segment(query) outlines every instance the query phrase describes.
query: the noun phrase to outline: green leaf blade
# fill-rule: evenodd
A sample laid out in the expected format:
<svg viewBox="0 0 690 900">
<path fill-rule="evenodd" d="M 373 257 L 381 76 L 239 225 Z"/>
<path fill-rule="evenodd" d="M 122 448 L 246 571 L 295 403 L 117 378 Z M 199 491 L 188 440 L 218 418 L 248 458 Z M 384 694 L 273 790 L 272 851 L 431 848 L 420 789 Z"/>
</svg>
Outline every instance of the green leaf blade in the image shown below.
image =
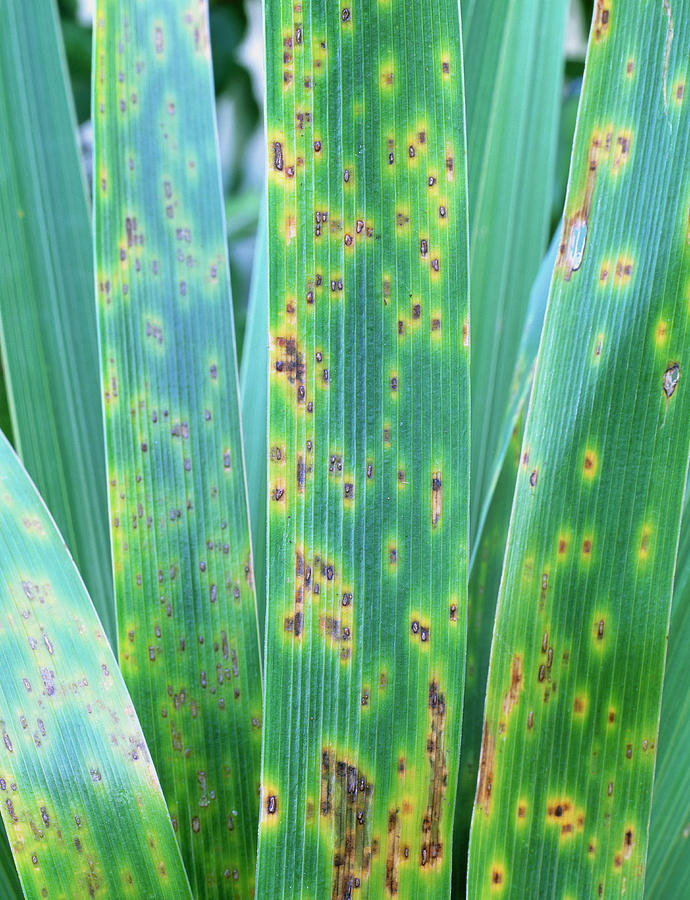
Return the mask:
<svg viewBox="0 0 690 900">
<path fill-rule="evenodd" d="M 687 789 L 688 769 L 690 765 L 690 694 L 687 688 L 687 649 L 690 644 L 690 531 L 686 504 L 686 514 L 683 519 L 671 613 L 669 643 L 664 683 L 659 736 L 659 748 L 654 783 L 645 889 L 646 900 L 682 900 L 690 877 L 690 863 L 687 852 L 690 822 L 690 800 Z"/>
<path fill-rule="evenodd" d="M 0 440 L 0 655 L 3 676 L 0 680 L 0 808 L 27 898 L 88 896 L 98 897 L 190 897 L 188 883 L 155 770 L 138 721 L 115 660 L 80 577 L 44 504 L 3 436 Z"/>
<path fill-rule="evenodd" d="M 4 25 L 0 39 L 0 128 L 4 146 L 0 168 L 0 315 L 2 350 L 15 441 L 23 462 L 42 493 L 80 569 L 113 647 L 115 643 L 115 618 L 108 528 L 102 412 L 98 387 L 97 323 L 93 299 L 93 267 L 87 198 L 76 142 L 76 125 L 54 1 L 16 3 L 3 0 L 0 9 Z"/>
<path fill-rule="evenodd" d="M 503 567 L 503 559 L 519 462 L 525 416 L 520 416 L 511 436 L 479 542 L 477 554 L 471 568 L 468 591 L 467 667 L 463 711 L 463 724 L 458 793 L 453 840 L 456 863 L 454 870 L 453 896 L 465 897 L 467 859 L 472 811 L 476 789 L 479 759 L 481 749 L 484 707 L 491 646 L 492 630 Z"/>
<path fill-rule="evenodd" d="M 240 372 L 240 385 L 243 433 L 243 443 L 249 501 L 260 646 L 263 653 L 264 641 L 266 602 L 267 552 L 267 435 L 269 344 L 268 305 L 268 254 L 266 210 L 264 197 L 257 235 Z"/>
<path fill-rule="evenodd" d="M 183 0 L 154 4 L 100 2 L 97 12 L 95 54 L 95 158 L 96 262 L 112 532 L 122 670 L 140 715 L 161 780 L 196 897 L 250 896 L 254 885 L 262 711 L 260 665 L 239 412 L 239 397 L 223 203 L 220 181 L 206 6 L 200 3 L 192 10 Z"/>
<path fill-rule="evenodd" d="M 600 4 L 596 7 L 575 142 L 562 239 L 539 356 L 515 496 L 491 658 L 482 758 L 470 845 L 469 897 L 598 896 L 642 896 L 668 616 L 688 456 L 687 421 L 690 397 L 678 377 L 688 366 L 687 297 L 690 269 L 687 234 L 690 185 L 686 163 L 690 134 L 687 105 L 673 88 L 684 75 L 690 53 L 690 3 L 673 3 L 673 38 L 665 5 Z"/>
<path fill-rule="evenodd" d="M 562 47 L 567 3 L 563 0 L 498 0 L 489 4 L 463 0 L 467 113 L 472 313 L 472 455 L 471 530 L 473 553 L 501 465 L 496 459 L 519 347 L 514 336 L 522 332 L 532 286 L 546 248 L 556 154 L 563 59 Z"/>
<path fill-rule="evenodd" d="M 268 235 L 271 347 L 269 389 L 269 569 L 262 794 L 257 893 L 259 897 L 329 896 L 342 900 L 357 888 L 361 897 L 448 895 L 450 886 L 451 838 L 462 695 L 468 539 L 468 411 L 467 222 L 461 43 L 457 3 L 442 1 L 429 8 L 393 3 L 314 3 L 298 7 L 280 0 L 267 4 Z"/>
</svg>

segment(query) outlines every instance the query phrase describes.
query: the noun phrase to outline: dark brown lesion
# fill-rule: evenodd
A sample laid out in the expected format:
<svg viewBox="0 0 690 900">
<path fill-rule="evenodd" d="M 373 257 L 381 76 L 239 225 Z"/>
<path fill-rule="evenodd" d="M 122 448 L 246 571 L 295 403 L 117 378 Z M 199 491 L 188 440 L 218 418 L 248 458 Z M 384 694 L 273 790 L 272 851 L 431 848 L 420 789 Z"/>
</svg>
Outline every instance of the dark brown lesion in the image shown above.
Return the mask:
<svg viewBox="0 0 690 900">
<path fill-rule="evenodd" d="M 303 606 L 305 590 L 310 591 L 312 584 L 312 568 L 305 560 L 305 556 L 302 548 L 296 548 L 295 553 L 295 603 L 293 611 L 284 617 L 283 629 L 285 633 L 291 634 L 297 639 L 302 636 L 303 628 Z"/>
<path fill-rule="evenodd" d="M 432 867 L 443 857 L 443 843 L 441 839 L 441 820 L 448 777 L 447 756 L 444 746 L 446 707 L 445 695 L 440 691 L 437 681 L 431 680 L 429 687 L 428 707 L 430 722 L 430 731 L 427 741 L 427 755 L 431 770 L 427 805 L 422 822 L 422 836 L 420 856 L 421 868 Z"/>
<path fill-rule="evenodd" d="M 301 610 L 296 609 L 293 614 L 290 614 L 284 617 L 284 632 L 294 635 L 295 638 L 299 638 L 302 636 L 303 624 L 303 615 Z"/>
<path fill-rule="evenodd" d="M 320 810 L 322 818 L 330 818 L 332 822 L 334 843 L 333 850 L 332 900 L 351 900 L 353 893 L 369 875 L 372 852 L 370 817 L 373 787 L 364 774 L 353 762 L 340 758 L 329 748 L 323 748 L 321 756 L 321 795 Z"/>
<path fill-rule="evenodd" d="M 594 25 L 593 25 L 595 40 L 597 43 L 606 38 L 610 25 L 610 14 L 611 0 L 596 0 L 596 7 L 594 15 Z"/>
<path fill-rule="evenodd" d="M 319 620 L 320 630 L 333 646 L 340 648 L 340 656 L 341 660 L 345 661 L 350 659 L 352 654 L 351 643 L 352 638 L 351 617 L 351 613 L 348 613 L 347 620 L 331 615 L 322 615 Z"/>
<path fill-rule="evenodd" d="M 289 336 L 277 336 L 274 341 L 275 347 L 273 363 L 274 374 L 278 377 L 285 378 L 288 384 L 294 386 L 298 404 L 304 404 L 306 395 L 305 381 L 306 375 L 306 366 L 302 352 L 295 337 Z"/>
<path fill-rule="evenodd" d="M 395 809 L 389 810 L 387 840 L 386 867 L 385 887 L 387 892 L 391 897 L 398 893 L 398 866 L 400 855 L 400 844 L 401 824 L 399 810 Z"/>
<path fill-rule="evenodd" d="M 495 753 L 495 740 L 485 720 L 483 730 L 482 745 L 480 758 L 478 783 L 475 804 L 483 809 L 486 816 L 489 814 L 494 775 Z"/>
</svg>

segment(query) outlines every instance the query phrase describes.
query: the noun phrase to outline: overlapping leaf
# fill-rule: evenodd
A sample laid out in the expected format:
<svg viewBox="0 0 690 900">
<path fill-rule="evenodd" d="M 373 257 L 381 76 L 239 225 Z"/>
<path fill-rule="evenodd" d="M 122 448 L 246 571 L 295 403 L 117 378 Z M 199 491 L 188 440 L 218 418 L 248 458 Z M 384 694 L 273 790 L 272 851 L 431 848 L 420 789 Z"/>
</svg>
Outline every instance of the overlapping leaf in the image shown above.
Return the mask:
<svg viewBox="0 0 690 900">
<path fill-rule="evenodd" d="M 222 194 L 220 183 L 206 4 L 172 0 L 166 3 L 108 2 L 98 3 L 95 27 L 95 204 L 97 281 L 111 517 L 122 670 L 142 720 L 196 897 L 251 896 L 254 881 L 262 709 L 257 627 L 239 416 L 239 399 Z"/>
<path fill-rule="evenodd" d="M 688 453 L 689 396 L 681 377 L 688 364 L 687 299 L 690 281 L 688 238 L 690 179 L 686 166 L 690 129 L 684 86 L 690 54 L 690 3 L 596 4 L 559 256 L 540 351 L 517 483 L 493 643 L 478 789 L 470 846 L 469 897 L 627 896 L 642 897 L 666 633 Z"/>
<path fill-rule="evenodd" d="M 244 449 L 249 503 L 260 643 L 262 650 L 264 645 L 266 595 L 267 463 L 268 368 L 269 364 L 268 307 L 268 253 L 266 212 L 264 203 L 257 236 L 240 373 L 240 383 Z"/>
<path fill-rule="evenodd" d="M 15 443 L 22 459 L 46 501 L 80 569 L 109 638 L 115 647 L 115 622 L 109 540 L 102 415 L 98 386 L 98 361 L 89 216 L 85 188 L 78 155 L 71 91 L 63 56 L 59 22 L 53 0 L 0 0 L 0 140 L 3 146 L 0 159 L 0 317 L 4 373 L 7 381 Z"/>
<path fill-rule="evenodd" d="M 462 695 L 468 540 L 468 346 L 466 193 L 461 39 L 457 2 L 416 4 L 354 2 L 295 4 L 271 0 L 266 5 L 270 333 L 269 506 L 269 566 L 265 708 L 258 897 L 440 897 L 449 892 L 452 830 Z"/>
<path fill-rule="evenodd" d="M 27 898 L 97 897 L 191 898 L 180 855 L 147 745 L 115 660 L 82 581 L 49 514 L 4 436 L 0 436 L 0 727 L 0 808 Z"/>
<path fill-rule="evenodd" d="M 508 447 L 502 470 L 494 491 L 469 579 L 468 602 L 467 665 L 463 714 L 463 723 L 458 793 L 453 840 L 455 859 L 453 878 L 453 897 L 465 897 L 466 867 L 471 817 L 476 788 L 479 758 L 482 738 L 483 712 L 494 618 L 499 589 L 511 507 L 519 461 L 524 421 L 524 417 L 517 424 Z"/>
<path fill-rule="evenodd" d="M 688 772 L 690 768 L 690 696 L 687 673 L 690 638 L 690 530 L 686 503 L 686 512 L 683 519 L 673 596 L 668 650 L 659 735 L 659 749 L 655 775 L 649 839 L 645 893 L 646 900 L 683 900 L 690 882 L 690 858 L 687 851 L 687 842 L 690 835 L 690 795 L 688 791 Z"/>
<path fill-rule="evenodd" d="M 558 133 L 558 119 L 563 66 L 562 49 L 567 0 L 478 0 L 462 0 L 466 72 L 472 312 L 472 388 L 471 529 L 473 554 L 507 445 L 499 442 L 518 351 L 516 336 L 522 333 L 530 292 L 546 247 Z"/>
</svg>

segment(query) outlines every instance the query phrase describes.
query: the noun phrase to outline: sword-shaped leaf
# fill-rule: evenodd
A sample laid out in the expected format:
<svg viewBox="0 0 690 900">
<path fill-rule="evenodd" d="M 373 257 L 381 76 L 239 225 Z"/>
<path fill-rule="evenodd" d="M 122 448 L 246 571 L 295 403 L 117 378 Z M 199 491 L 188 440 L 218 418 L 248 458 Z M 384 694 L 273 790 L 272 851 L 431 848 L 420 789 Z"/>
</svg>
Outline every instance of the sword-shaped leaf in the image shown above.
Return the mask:
<svg viewBox="0 0 690 900">
<path fill-rule="evenodd" d="M 468 844 L 482 738 L 482 727 L 493 625 L 502 571 L 504 552 L 519 461 L 524 422 L 524 415 L 516 424 L 504 460 L 504 465 L 496 484 L 470 573 L 468 599 L 467 667 L 463 711 L 463 721 L 458 792 L 453 840 L 455 863 L 453 874 L 453 897 L 465 897 Z"/>
<path fill-rule="evenodd" d="M 239 413 L 239 400 L 222 191 L 220 182 L 206 4 L 174 0 L 164 3 L 104 0 L 97 7 L 95 30 L 95 183 L 96 259 L 111 520 L 122 671 L 133 697 L 159 773 L 196 897 L 251 896 L 254 882 L 262 711 L 258 642 Z"/>
<path fill-rule="evenodd" d="M 48 511 L 4 436 L 0 436 L 0 730 L 0 809 L 26 896 L 31 899 L 76 897 L 191 898 L 188 883 L 158 781 L 137 717 L 104 633 L 75 566 Z"/>
<path fill-rule="evenodd" d="M 259 897 L 369 897 L 393 895 L 437 898 L 448 894 L 463 677 L 468 539 L 468 346 L 466 186 L 460 22 L 456 0 L 425 4 L 269 0 L 266 6 L 270 332 L 269 450 L 269 570 L 262 798 L 257 888 Z"/>
<path fill-rule="evenodd" d="M 266 211 L 264 198 L 256 241 L 240 373 L 240 383 L 243 436 L 249 504 L 260 644 L 263 652 L 264 642 L 266 602 L 267 453 L 268 377 L 269 354 L 268 299 L 268 253 Z"/>
<path fill-rule="evenodd" d="M 93 300 L 93 267 L 87 198 L 76 142 L 76 124 L 54 0 L 0 0 L 0 133 L 3 147 L 0 156 L 0 311 L 3 365 L 10 401 L 14 438 L 21 458 L 46 501 L 78 565 L 111 642 L 115 647 L 115 621 L 107 509 L 102 411 L 99 394 L 96 313 Z"/>
<path fill-rule="evenodd" d="M 514 502 L 492 650 L 480 771 L 470 844 L 469 897 L 537 897 L 642 896 L 667 626 L 688 453 L 690 395 L 682 383 L 690 348 L 688 332 L 690 174 L 687 168 L 690 122 L 684 87 L 690 53 L 690 2 L 632 4 L 601 0 L 595 8 L 560 249 L 540 350 Z"/>
<path fill-rule="evenodd" d="M 0 895 L 6 900 L 21 900 L 24 896 L 18 876 L 4 823 L 0 820 Z"/>
<path fill-rule="evenodd" d="M 498 449 L 518 351 L 516 336 L 522 332 L 532 285 L 546 248 L 556 155 L 563 63 L 563 40 L 567 0 L 462 0 L 467 111 L 472 316 L 471 387 L 472 391 L 471 522 L 472 556 L 508 444 Z M 510 438 L 512 424 L 504 437 Z"/>
<path fill-rule="evenodd" d="M 690 836 L 690 795 L 688 791 L 688 773 L 690 769 L 690 693 L 688 689 L 688 650 L 690 643 L 690 522 L 687 511 L 683 519 L 673 595 L 669 642 L 663 690 L 659 739 L 659 749 L 654 783 L 645 892 L 646 900 L 684 900 L 690 881 L 690 858 L 687 841 Z"/>
</svg>

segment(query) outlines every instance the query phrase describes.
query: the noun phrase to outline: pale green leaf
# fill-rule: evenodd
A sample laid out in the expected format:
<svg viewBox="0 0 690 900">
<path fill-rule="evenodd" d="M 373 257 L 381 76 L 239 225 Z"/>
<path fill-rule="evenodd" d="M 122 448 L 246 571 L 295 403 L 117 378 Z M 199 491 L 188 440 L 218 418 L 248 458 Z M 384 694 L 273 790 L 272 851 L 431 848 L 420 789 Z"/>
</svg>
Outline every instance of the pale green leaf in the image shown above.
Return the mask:
<svg viewBox="0 0 690 900">
<path fill-rule="evenodd" d="M 260 662 L 239 410 L 239 398 L 223 200 L 220 179 L 206 4 L 174 0 L 164 3 L 101 0 L 96 11 L 94 92 L 96 265 L 112 533 L 121 666 L 149 742 L 196 898 L 251 895 L 254 885 L 262 715 Z"/>
<path fill-rule="evenodd" d="M 0 332 L 15 444 L 24 463 L 46 501 L 78 565 L 111 642 L 115 647 L 115 619 L 108 529 L 102 411 L 99 394 L 97 340 L 89 218 L 84 181 L 76 143 L 76 125 L 54 0 L 0 0 L 0 129 L 3 151 L 0 157 Z"/>
<path fill-rule="evenodd" d="M 0 809 L 27 898 L 171 898 L 192 898 L 158 780 L 140 725 L 107 640 L 82 581 L 47 510 L 4 436 L 0 436 L 0 734 Z"/>
</svg>

